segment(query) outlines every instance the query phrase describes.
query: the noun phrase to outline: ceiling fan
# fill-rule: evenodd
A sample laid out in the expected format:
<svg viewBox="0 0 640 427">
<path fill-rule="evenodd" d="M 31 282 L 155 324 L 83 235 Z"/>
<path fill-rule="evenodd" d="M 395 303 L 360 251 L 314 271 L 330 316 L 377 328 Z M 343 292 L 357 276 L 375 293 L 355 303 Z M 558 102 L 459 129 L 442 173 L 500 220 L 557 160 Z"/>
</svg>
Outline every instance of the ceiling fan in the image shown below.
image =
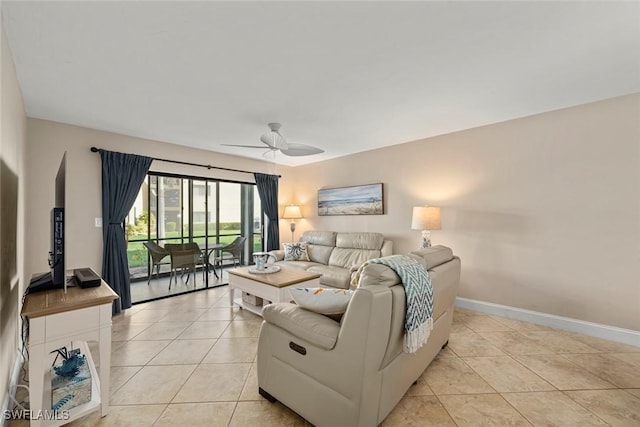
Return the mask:
<svg viewBox="0 0 640 427">
<path fill-rule="evenodd" d="M 323 153 L 324 150 L 314 147 L 302 144 L 292 143 L 287 143 L 279 132 L 281 125 L 280 123 L 269 123 L 270 132 L 265 134 L 260 137 L 260 141 L 267 146 L 226 144 L 222 144 L 220 145 L 248 148 L 266 148 L 269 150 L 263 154 L 266 155 L 272 152 L 280 151 L 283 154 L 289 156 L 305 156 Z"/>
</svg>

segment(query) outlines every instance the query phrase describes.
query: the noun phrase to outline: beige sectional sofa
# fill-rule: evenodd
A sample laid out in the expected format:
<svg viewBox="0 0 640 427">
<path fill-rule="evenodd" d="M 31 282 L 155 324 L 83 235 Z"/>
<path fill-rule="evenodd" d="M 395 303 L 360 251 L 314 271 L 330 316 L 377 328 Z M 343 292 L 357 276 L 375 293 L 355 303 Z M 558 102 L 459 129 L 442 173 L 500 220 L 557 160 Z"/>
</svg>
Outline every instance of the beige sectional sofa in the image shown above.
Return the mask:
<svg viewBox="0 0 640 427">
<path fill-rule="evenodd" d="M 257 359 L 259 393 L 271 401 L 278 400 L 317 427 L 375 427 L 382 422 L 448 341 L 452 323 L 454 304 L 459 282 L 461 263 L 448 247 L 436 246 L 411 253 L 419 258 L 429 271 L 434 292 L 433 329 L 426 344 L 413 354 L 403 353 L 403 340 L 406 306 L 404 289 L 397 274 L 387 266 L 369 263 L 361 273 L 359 284 L 340 322 L 290 303 L 271 304 L 264 307 L 264 321 L 260 332 Z"/>
<path fill-rule="evenodd" d="M 271 251 L 270 253 L 275 256 L 277 265 L 301 269 L 316 273 L 321 274 L 320 283 L 323 286 L 348 289 L 350 285 L 351 277 L 364 262 L 370 259 L 392 255 L 392 241 L 384 239 L 383 234 L 371 232 L 343 232 L 321 231 L 305 231 L 299 241 L 306 242 L 309 261 L 284 261 L 284 250 Z"/>
</svg>

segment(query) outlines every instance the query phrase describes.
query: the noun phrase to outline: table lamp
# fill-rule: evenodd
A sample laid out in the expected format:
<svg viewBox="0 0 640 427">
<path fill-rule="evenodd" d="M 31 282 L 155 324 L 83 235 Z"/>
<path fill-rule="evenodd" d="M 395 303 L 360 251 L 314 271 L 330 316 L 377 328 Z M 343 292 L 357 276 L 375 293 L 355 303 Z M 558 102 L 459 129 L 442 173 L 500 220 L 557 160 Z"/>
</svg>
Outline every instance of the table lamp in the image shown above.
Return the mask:
<svg viewBox="0 0 640 427">
<path fill-rule="evenodd" d="M 412 223 L 411 228 L 415 230 L 422 230 L 422 238 L 420 246 L 421 249 L 431 247 L 430 230 L 441 230 L 441 216 L 439 207 L 425 206 L 420 206 L 418 207 L 413 207 Z"/>
<path fill-rule="evenodd" d="M 296 226 L 295 219 L 300 219 L 304 217 L 302 217 L 300 207 L 297 205 L 289 205 L 285 207 L 284 212 L 282 218 L 291 220 L 290 224 L 290 228 L 292 235 L 292 243 L 294 243 L 294 233 Z"/>
</svg>

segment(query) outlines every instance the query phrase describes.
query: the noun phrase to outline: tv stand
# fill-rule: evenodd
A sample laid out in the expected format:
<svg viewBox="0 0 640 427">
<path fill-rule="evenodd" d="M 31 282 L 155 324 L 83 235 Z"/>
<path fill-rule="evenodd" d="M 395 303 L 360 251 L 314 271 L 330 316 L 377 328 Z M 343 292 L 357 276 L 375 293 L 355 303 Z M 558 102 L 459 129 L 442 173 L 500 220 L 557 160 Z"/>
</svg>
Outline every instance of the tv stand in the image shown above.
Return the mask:
<svg viewBox="0 0 640 427">
<path fill-rule="evenodd" d="M 99 409 L 103 417 L 107 415 L 109 404 L 112 302 L 119 296 L 102 280 L 100 286 L 87 289 L 70 286 L 65 294 L 63 288 L 27 294 L 20 314 L 29 319 L 29 393 L 31 414 L 51 412 L 50 351 L 66 346 L 79 347 L 86 358 L 92 376 L 92 396 L 90 402 L 69 409 L 69 418 L 64 420 L 45 420 L 41 418 L 31 420 L 31 426 L 56 426 L 65 424 Z M 99 369 L 97 370 L 85 341 L 97 341 L 99 346 Z"/>
</svg>

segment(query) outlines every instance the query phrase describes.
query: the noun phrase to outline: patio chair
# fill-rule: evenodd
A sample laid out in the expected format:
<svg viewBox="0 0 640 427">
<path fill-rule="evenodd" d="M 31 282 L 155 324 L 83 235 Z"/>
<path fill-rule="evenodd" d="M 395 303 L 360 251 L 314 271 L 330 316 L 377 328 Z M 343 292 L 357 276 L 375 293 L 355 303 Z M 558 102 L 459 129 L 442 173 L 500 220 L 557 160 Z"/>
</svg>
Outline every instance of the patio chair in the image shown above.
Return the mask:
<svg viewBox="0 0 640 427">
<path fill-rule="evenodd" d="M 242 255 L 247 237 L 238 236 L 233 242 L 228 245 L 218 249 L 218 254 L 215 259 L 216 265 L 219 265 L 222 269 L 222 264 L 224 260 L 232 260 L 234 267 L 240 265 Z"/>
<path fill-rule="evenodd" d="M 196 267 L 201 265 L 203 274 L 203 282 L 205 279 L 205 275 L 208 271 L 208 258 L 206 250 L 204 252 L 199 246 L 197 242 L 191 242 L 184 244 L 186 248 L 190 249 L 199 254 L 196 260 Z"/>
<path fill-rule="evenodd" d="M 153 268 L 156 267 L 156 279 L 160 278 L 159 277 L 160 265 L 163 264 L 162 260 L 170 254 L 166 249 L 155 242 L 150 240 L 142 244 L 147 248 L 152 264 L 151 273 L 148 278 L 148 285 L 150 285 L 150 280 L 153 274 Z"/>
<path fill-rule="evenodd" d="M 165 247 L 169 252 L 171 260 L 171 272 L 169 286 L 170 290 L 174 276 L 175 278 L 178 270 L 181 272 L 181 278 L 186 271 L 187 277 L 186 283 L 187 285 L 192 272 L 194 275 L 194 288 L 196 283 L 195 273 L 196 265 L 201 255 L 201 251 L 198 249 L 197 244 L 189 243 L 185 244 L 166 244 Z"/>
</svg>

